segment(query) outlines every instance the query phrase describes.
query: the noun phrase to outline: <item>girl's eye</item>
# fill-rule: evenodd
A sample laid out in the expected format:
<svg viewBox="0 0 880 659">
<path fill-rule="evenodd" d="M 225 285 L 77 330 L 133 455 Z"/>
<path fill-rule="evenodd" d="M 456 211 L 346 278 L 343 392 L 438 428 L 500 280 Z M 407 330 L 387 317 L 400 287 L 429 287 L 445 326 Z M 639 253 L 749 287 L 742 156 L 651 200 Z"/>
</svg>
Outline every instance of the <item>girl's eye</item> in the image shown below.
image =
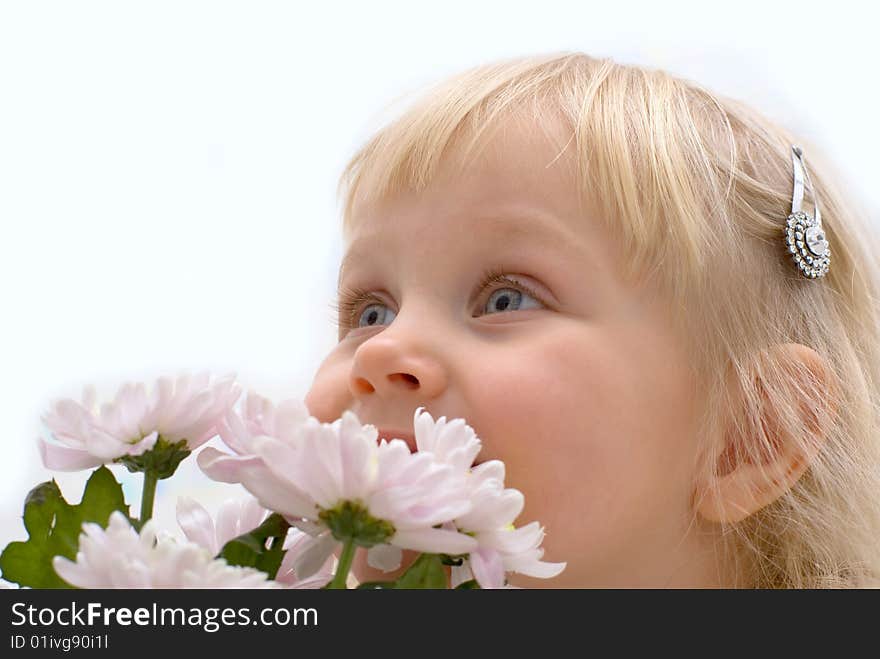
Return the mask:
<svg viewBox="0 0 880 659">
<path fill-rule="evenodd" d="M 369 327 L 384 324 L 390 324 L 397 315 L 383 303 L 373 303 L 364 308 L 356 322 L 355 327 Z"/>
<path fill-rule="evenodd" d="M 543 307 L 542 303 L 530 294 L 516 288 L 508 287 L 504 287 L 496 290 L 492 293 L 484 306 L 484 313 L 491 313 L 492 308 L 501 312 L 508 311 L 524 310 Z M 532 303 L 526 302 L 530 299 Z"/>
<path fill-rule="evenodd" d="M 343 291 L 336 306 L 338 314 L 337 324 L 340 330 L 356 329 L 390 324 L 397 315 L 380 298 L 371 292 L 361 289 Z M 537 294 L 524 284 L 504 275 L 502 270 L 493 269 L 485 273 L 477 290 L 484 290 L 492 284 L 506 284 L 494 289 L 482 307 L 482 313 L 491 315 L 500 312 L 524 310 L 542 308 L 546 306 Z"/>
</svg>

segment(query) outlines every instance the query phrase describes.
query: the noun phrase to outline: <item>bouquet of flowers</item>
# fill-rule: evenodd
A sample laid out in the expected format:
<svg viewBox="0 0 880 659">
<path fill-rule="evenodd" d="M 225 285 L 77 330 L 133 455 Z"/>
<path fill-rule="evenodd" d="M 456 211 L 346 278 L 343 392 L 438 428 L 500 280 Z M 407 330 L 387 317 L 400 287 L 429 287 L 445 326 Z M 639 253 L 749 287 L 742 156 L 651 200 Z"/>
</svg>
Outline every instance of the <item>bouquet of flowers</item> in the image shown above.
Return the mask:
<svg viewBox="0 0 880 659">
<path fill-rule="evenodd" d="M 277 404 L 251 391 L 241 401 L 241 388 L 232 376 L 214 380 L 205 374 L 159 378 L 148 391 L 144 383 L 122 385 L 112 401 L 98 407 L 94 388 L 86 387 L 81 401 L 66 399 L 55 402 L 43 419 L 55 440 L 37 439 L 44 466 L 61 471 L 93 469 L 78 505 L 68 504 L 54 480 L 37 485 L 25 499 L 23 519 L 29 539 L 8 544 L 0 555 L 2 578 L 31 588 L 347 588 L 354 554 L 365 550 L 368 565 L 386 572 L 400 570 L 404 549 L 418 554 L 397 579 L 362 583 L 357 588 L 506 588 L 508 572 L 546 578 L 559 574 L 566 564 L 542 562 L 544 529 L 536 522 L 515 528 L 514 522 L 525 504 L 522 493 L 504 486 L 505 466 L 497 459 L 474 465 L 482 443 L 464 419 L 435 419 L 420 406 L 413 415 L 415 447 L 400 438 L 378 439 L 378 430 L 347 411 L 333 423 L 323 423 L 310 416 L 303 402 L 291 398 Z M 215 521 L 198 502 L 184 496 L 177 500 L 177 518 L 187 540 L 181 541 L 157 528 L 152 518 L 157 481 L 173 477 L 180 463 L 201 447 L 196 459 L 203 473 L 217 481 L 240 484 L 251 496 L 222 504 Z M 108 464 L 120 464 L 144 477 L 139 517 L 134 517 Z M 218 435 L 229 452 L 201 446 Z"/>
</svg>

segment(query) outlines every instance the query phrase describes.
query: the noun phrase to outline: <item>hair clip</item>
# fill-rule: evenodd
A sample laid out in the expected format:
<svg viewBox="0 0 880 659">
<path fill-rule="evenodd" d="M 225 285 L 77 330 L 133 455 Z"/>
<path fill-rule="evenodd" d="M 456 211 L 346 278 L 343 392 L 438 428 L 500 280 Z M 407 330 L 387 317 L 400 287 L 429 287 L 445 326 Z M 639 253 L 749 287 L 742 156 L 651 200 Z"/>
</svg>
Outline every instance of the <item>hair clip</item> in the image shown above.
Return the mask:
<svg viewBox="0 0 880 659">
<path fill-rule="evenodd" d="M 788 217 L 784 232 L 787 250 L 804 276 L 812 279 L 824 276 L 829 270 L 830 250 L 821 221 L 821 214 L 815 189 L 806 171 L 801 148 L 792 145 L 792 155 L 794 182 L 791 213 Z M 801 207 L 803 202 L 805 177 L 809 185 L 813 201 L 813 215 L 806 213 Z"/>
</svg>

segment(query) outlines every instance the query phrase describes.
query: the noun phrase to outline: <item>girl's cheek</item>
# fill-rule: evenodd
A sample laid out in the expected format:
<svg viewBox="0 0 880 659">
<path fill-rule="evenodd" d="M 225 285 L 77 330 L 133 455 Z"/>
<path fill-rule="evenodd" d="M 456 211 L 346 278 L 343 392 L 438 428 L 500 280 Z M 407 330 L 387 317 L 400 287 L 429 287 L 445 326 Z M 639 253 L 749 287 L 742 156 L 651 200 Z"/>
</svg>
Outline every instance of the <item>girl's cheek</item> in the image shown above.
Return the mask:
<svg viewBox="0 0 880 659">
<path fill-rule="evenodd" d="M 348 385 L 348 377 L 350 370 L 348 361 L 331 354 L 319 368 L 304 401 L 309 413 L 321 422 L 330 423 L 337 419 L 350 406 L 352 398 Z"/>
</svg>

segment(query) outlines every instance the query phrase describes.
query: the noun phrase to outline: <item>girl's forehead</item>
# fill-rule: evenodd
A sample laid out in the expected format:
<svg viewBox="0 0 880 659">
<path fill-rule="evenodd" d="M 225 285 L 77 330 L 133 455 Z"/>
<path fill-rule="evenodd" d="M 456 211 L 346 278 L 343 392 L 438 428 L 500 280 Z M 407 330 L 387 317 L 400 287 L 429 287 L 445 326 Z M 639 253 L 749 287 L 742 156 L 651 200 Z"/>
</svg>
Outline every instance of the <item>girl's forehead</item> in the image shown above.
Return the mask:
<svg viewBox="0 0 880 659">
<path fill-rule="evenodd" d="M 473 128 L 463 131 L 435 152 L 417 152 L 395 155 L 395 160 L 386 162 L 380 157 L 372 158 L 359 175 L 359 183 L 347 200 L 345 224 L 353 226 L 381 213 L 386 205 L 412 201 L 413 197 L 424 198 L 432 204 L 444 206 L 458 202 L 462 205 L 476 206 L 504 202 L 533 193 L 539 196 L 560 192 L 547 186 L 547 177 L 564 178 L 569 184 L 565 192 L 580 194 L 580 186 L 575 183 L 578 169 L 573 129 L 557 118 L 538 119 L 520 112 L 512 112 L 477 129 Z"/>
<path fill-rule="evenodd" d="M 455 218 L 438 218 L 430 223 L 430 238 L 440 238 L 445 246 L 458 243 L 463 245 L 484 244 L 500 247 L 521 244 L 530 248 L 554 251 L 564 251 L 566 246 L 584 242 L 581 234 L 571 229 L 566 222 L 544 209 L 536 207 L 502 206 L 490 212 L 463 214 Z M 384 221 L 382 229 L 360 228 L 347 243 L 343 265 L 358 258 L 375 258 L 377 247 L 392 249 L 396 247 L 405 247 L 410 243 L 389 241 L 390 236 L 399 235 L 407 237 L 412 235 L 411 227 Z"/>
<path fill-rule="evenodd" d="M 485 218 L 494 218 L 512 215 L 544 214 L 563 218 L 583 211 L 583 201 L 571 150 L 560 151 L 555 143 L 534 134 L 508 132 L 493 139 L 478 152 L 468 155 L 457 149 L 446 154 L 439 162 L 430 179 L 420 185 L 407 185 L 381 198 L 368 198 L 352 205 L 352 213 L 346 224 L 345 243 L 350 244 L 357 236 L 387 231 L 394 232 L 409 221 L 429 216 L 432 224 L 441 223 L 451 228 L 464 218 L 473 223 Z"/>
<path fill-rule="evenodd" d="M 435 241 L 446 246 L 460 245 L 464 249 L 488 245 L 510 250 L 515 245 L 527 249 L 556 250 L 561 247 L 599 240 L 600 231 L 585 204 L 578 178 L 574 148 L 562 125 L 557 125 L 554 133 L 543 126 L 529 125 L 521 119 L 498 126 L 469 152 L 466 140 L 460 140 L 443 155 L 432 175 L 423 185 L 408 185 L 382 198 L 370 198 L 369 194 L 351 206 L 352 212 L 345 225 L 340 281 L 348 264 L 361 260 L 375 260 L 379 251 L 389 254 Z"/>
</svg>

